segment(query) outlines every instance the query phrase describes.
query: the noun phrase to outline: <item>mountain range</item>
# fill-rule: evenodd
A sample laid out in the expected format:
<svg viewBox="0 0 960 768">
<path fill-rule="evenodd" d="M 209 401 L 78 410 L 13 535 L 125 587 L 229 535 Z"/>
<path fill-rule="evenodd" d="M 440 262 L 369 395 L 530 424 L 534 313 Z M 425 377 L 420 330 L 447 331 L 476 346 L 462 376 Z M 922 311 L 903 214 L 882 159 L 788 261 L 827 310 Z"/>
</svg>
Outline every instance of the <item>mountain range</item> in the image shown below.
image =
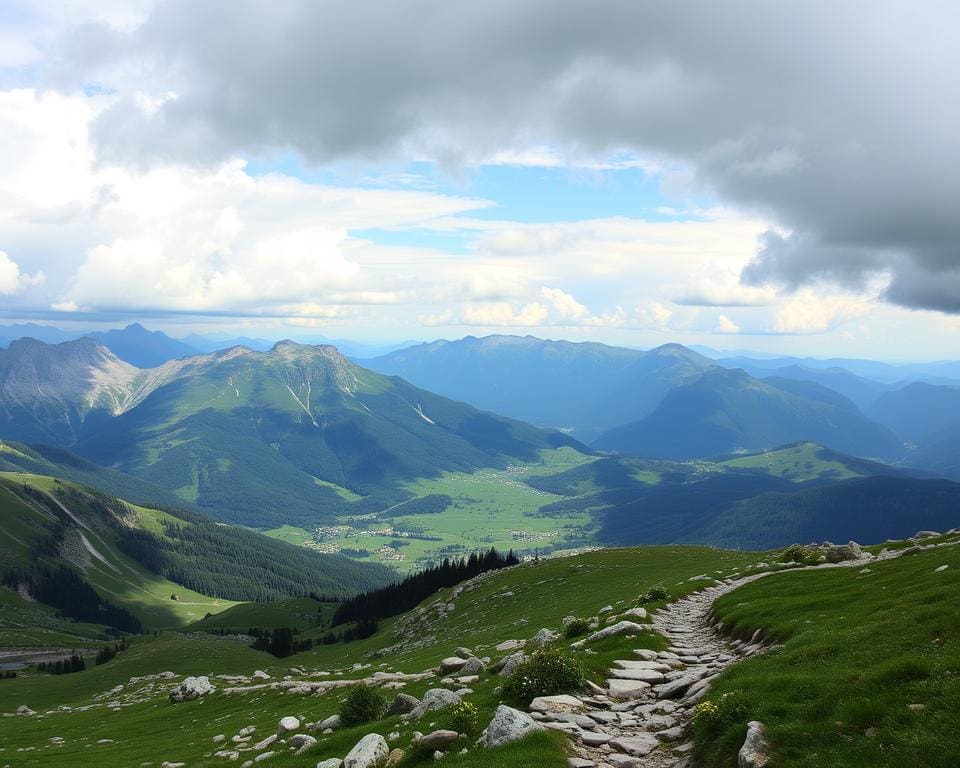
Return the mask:
<svg viewBox="0 0 960 768">
<path fill-rule="evenodd" d="M 0 353 L 0 438 L 66 447 L 98 463 L 146 479 L 223 518 L 259 527 L 285 523 L 320 523 L 349 507 L 353 513 L 374 510 L 409 497 L 402 484 L 418 477 L 432 477 L 443 471 L 467 471 L 535 458 L 541 449 L 563 446 L 581 447 L 574 439 L 481 411 L 362 368 L 346 359 L 333 347 L 280 342 L 266 353 L 241 347 L 172 361 L 144 370 L 124 362 L 94 338 L 86 337 L 55 345 L 22 338 Z"/>
</svg>

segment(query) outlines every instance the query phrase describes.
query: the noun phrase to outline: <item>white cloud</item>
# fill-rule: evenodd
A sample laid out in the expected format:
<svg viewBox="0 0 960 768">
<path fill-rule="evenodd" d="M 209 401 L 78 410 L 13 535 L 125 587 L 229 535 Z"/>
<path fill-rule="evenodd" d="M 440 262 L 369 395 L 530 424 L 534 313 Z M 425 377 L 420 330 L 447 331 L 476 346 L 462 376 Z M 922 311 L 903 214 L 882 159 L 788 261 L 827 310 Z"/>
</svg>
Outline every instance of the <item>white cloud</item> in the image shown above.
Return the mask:
<svg viewBox="0 0 960 768">
<path fill-rule="evenodd" d="M 724 314 L 721 314 L 718 319 L 717 325 L 714 330 L 715 333 L 724 334 L 737 334 L 741 332 L 741 328 L 734 322 Z"/>
<path fill-rule="evenodd" d="M 780 333 L 799 334 L 821 333 L 832 329 L 842 323 L 865 315 L 870 309 L 870 303 L 864 297 L 850 294 L 836 293 L 824 293 L 807 288 L 800 290 L 783 301 L 777 309 L 773 330 Z"/>
<path fill-rule="evenodd" d="M 28 286 L 41 285 L 45 282 L 46 276 L 42 271 L 29 275 L 22 273 L 17 263 L 12 260 L 4 251 L 0 250 L 0 295 L 11 295 Z"/>
</svg>

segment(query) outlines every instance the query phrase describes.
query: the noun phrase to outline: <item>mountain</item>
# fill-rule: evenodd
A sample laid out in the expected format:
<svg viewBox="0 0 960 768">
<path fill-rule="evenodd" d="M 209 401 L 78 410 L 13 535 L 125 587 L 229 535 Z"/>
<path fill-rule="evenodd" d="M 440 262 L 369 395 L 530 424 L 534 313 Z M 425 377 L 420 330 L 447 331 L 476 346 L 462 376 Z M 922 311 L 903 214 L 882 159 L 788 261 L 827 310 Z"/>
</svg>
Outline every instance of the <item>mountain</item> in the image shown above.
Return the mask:
<svg viewBox="0 0 960 768">
<path fill-rule="evenodd" d="M 401 376 L 417 385 L 478 407 L 544 426 L 569 430 L 581 439 L 589 440 L 609 428 L 640 418 L 653 410 L 671 387 L 691 379 L 713 364 L 709 360 L 679 345 L 669 344 L 647 352 L 588 342 L 549 341 L 531 337 L 496 335 L 479 338 L 469 336 L 457 341 L 440 341 L 419 345 L 364 362 L 368 367 L 383 373 Z"/>
<path fill-rule="evenodd" d="M 642 420 L 607 431 L 594 444 L 599 449 L 643 456 L 677 459 L 701 458 L 736 452 L 764 450 L 788 442 L 812 440 L 843 452 L 862 456 L 893 457 L 901 452 L 901 444 L 892 432 L 868 419 L 846 398 L 814 383 L 774 379 L 765 381 L 754 379 L 742 370 L 711 368 L 690 382 L 673 388 L 651 414 Z"/>
<path fill-rule="evenodd" d="M 131 614 L 148 629 L 182 625 L 230 607 L 237 600 L 272 600 L 314 592 L 340 598 L 393 580 L 392 571 L 381 566 L 354 562 L 340 555 L 325 555 L 278 541 L 242 528 L 215 523 L 201 515 L 131 506 L 122 500 L 54 477 L 0 473 L 0 570 L 6 583 L 17 582 L 23 592 L 64 611 L 67 616 L 132 631 L 124 614 Z M 94 609 L 89 617 L 71 615 L 71 606 L 49 598 L 66 597 L 63 593 L 84 595 Z"/>
<path fill-rule="evenodd" d="M 472 471 L 481 467 L 503 467 L 512 461 L 537 458 L 542 449 L 564 446 L 581 447 L 574 439 L 480 411 L 419 389 L 398 378 L 388 378 L 353 364 L 332 347 L 311 347 L 284 341 L 263 354 L 242 347 L 165 363 L 157 368 L 140 369 L 123 362 L 92 338 L 52 346 L 21 339 L 0 355 L 0 437 L 27 442 L 45 442 L 71 449 L 88 459 L 156 483 L 222 518 L 265 529 L 285 523 L 316 525 L 338 514 L 370 512 L 411 496 L 404 483 L 448 471 Z"/>
<path fill-rule="evenodd" d="M 235 337 L 222 339 L 207 337 L 196 334 L 191 334 L 180 340 L 200 353 L 209 353 L 241 346 L 257 351 L 268 351 L 276 342 L 260 338 L 244 337 Z"/>
<path fill-rule="evenodd" d="M 960 386 L 935 385 L 921 382 L 916 382 L 905 387 L 885 394 L 878 399 L 871 411 L 871 416 L 907 441 L 918 444 L 930 443 L 949 432 L 960 428 Z"/>
<path fill-rule="evenodd" d="M 149 331 L 136 322 L 120 330 L 111 330 L 104 332 L 96 332 L 89 334 L 108 348 L 120 359 L 139 368 L 150 368 L 158 366 L 168 361 L 198 354 L 197 349 L 183 342 L 172 338 L 160 331 Z"/>
<path fill-rule="evenodd" d="M 791 365 L 768 370 L 744 368 L 752 375 L 759 378 L 774 378 L 811 382 L 839 393 L 851 401 L 864 412 L 868 411 L 882 394 L 889 389 L 889 386 L 873 380 L 853 374 L 846 370 L 838 367 L 820 369 L 799 365 Z"/>
<path fill-rule="evenodd" d="M 24 323 L 4 326 L 0 326 L 0 348 L 7 348 L 14 340 L 26 337 L 31 337 L 52 344 L 59 343 L 77 338 L 83 334 L 76 332 L 64 331 L 58 328 L 34 323 Z"/>
<path fill-rule="evenodd" d="M 886 385 L 896 385 L 914 381 L 926 381 L 932 383 L 947 383 L 960 380 L 960 361 L 938 361 L 926 363 L 910 363 L 894 364 L 880 361 L 845 358 L 830 358 L 826 359 L 766 356 L 755 353 L 719 357 L 716 361 L 719 365 L 730 368 L 741 368 L 757 376 L 768 375 L 781 368 L 798 366 L 805 369 L 830 371 L 838 368 L 855 376 Z"/>
</svg>

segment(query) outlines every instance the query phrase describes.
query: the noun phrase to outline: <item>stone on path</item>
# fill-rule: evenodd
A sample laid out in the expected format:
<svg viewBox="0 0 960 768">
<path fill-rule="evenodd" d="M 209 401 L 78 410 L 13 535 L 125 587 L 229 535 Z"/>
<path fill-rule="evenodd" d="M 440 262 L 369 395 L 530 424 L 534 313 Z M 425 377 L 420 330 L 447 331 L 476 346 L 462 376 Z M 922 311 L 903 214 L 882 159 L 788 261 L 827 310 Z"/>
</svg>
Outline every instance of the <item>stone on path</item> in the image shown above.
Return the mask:
<svg viewBox="0 0 960 768">
<path fill-rule="evenodd" d="M 650 684 L 642 681 L 625 680 L 613 678 L 607 680 L 608 688 L 608 694 L 611 698 L 621 700 L 638 698 L 644 695 L 650 687 Z"/>
<path fill-rule="evenodd" d="M 529 705 L 529 710 L 537 712 L 562 713 L 576 712 L 584 710 L 586 706 L 583 701 L 576 697 L 571 695 L 562 694 L 560 695 L 536 697 Z"/>
<path fill-rule="evenodd" d="M 659 746 L 659 743 L 655 736 L 644 732 L 637 732 L 635 736 L 623 737 L 611 740 L 608 744 L 612 748 L 620 752 L 625 753 L 634 757 L 641 757 L 647 755 Z"/>
</svg>

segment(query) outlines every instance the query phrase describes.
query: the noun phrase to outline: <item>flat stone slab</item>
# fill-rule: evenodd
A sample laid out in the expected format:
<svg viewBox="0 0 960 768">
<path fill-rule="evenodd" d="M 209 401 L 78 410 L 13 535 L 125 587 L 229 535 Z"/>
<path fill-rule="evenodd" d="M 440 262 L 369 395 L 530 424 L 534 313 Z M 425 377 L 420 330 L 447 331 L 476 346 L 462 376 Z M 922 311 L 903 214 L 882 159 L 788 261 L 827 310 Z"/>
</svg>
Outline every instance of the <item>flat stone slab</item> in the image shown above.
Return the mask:
<svg viewBox="0 0 960 768">
<path fill-rule="evenodd" d="M 529 709 L 534 712 L 576 712 L 584 710 L 587 708 L 583 701 L 574 696 L 568 695 L 556 695 L 552 696 L 544 696 L 535 698 L 529 705 Z"/>
<path fill-rule="evenodd" d="M 609 742 L 610 747 L 621 752 L 634 757 L 642 757 L 647 755 L 659 746 L 659 742 L 653 735 L 644 733 L 638 733 L 637 735 L 628 737 L 620 737 Z"/>
<path fill-rule="evenodd" d="M 613 738 L 610 734 L 599 732 L 586 732 L 581 735 L 582 744 L 592 747 L 597 747 L 607 743 Z"/>
<path fill-rule="evenodd" d="M 634 699 L 644 695 L 646 691 L 650 689 L 650 683 L 643 681 L 618 679 L 614 678 L 607 680 L 608 688 L 608 694 L 611 698 L 618 699 Z"/>
<path fill-rule="evenodd" d="M 662 672 L 646 669 L 612 669 L 608 672 L 613 678 L 626 680 L 641 681 L 651 683 L 658 683 L 664 681 L 664 676 Z"/>
<path fill-rule="evenodd" d="M 613 662 L 622 669 L 644 669 L 662 672 L 667 672 L 671 670 L 670 666 L 662 662 L 643 660 L 617 660 Z"/>
</svg>

